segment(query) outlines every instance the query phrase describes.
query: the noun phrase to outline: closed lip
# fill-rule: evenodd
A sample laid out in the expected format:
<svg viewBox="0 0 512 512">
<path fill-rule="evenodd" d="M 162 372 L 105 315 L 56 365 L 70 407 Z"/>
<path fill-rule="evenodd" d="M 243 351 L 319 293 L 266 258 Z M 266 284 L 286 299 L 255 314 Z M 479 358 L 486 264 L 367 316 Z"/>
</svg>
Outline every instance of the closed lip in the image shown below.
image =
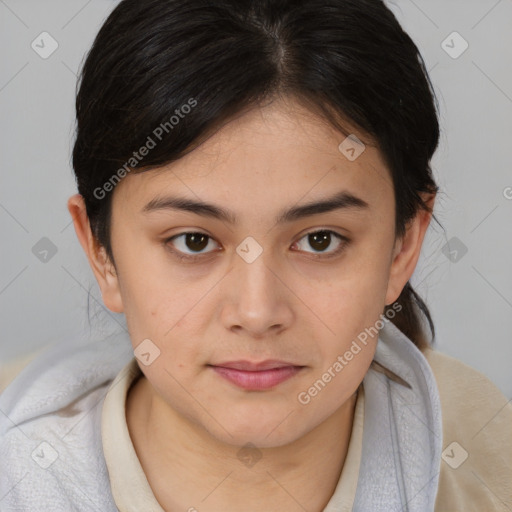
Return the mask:
<svg viewBox="0 0 512 512">
<path fill-rule="evenodd" d="M 301 367 L 301 365 L 296 365 L 296 364 L 280 360 L 267 360 L 259 362 L 254 362 L 243 360 L 236 361 L 230 361 L 217 364 L 213 364 L 208 366 L 224 367 L 241 371 L 250 371 L 255 372 L 288 367 Z"/>
</svg>

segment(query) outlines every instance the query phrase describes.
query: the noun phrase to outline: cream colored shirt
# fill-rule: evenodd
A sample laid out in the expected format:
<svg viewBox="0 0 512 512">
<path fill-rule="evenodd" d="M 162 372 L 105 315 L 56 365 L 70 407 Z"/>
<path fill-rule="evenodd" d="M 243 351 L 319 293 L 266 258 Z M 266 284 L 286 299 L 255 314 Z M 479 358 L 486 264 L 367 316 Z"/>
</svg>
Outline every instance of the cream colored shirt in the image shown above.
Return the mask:
<svg viewBox="0 0 512 512">
<path fill-rule="evenodd" d="M 127 426 L 125 405 L 128 391 L 131 385 L 141 373 L 135 358 L 121 372 L 113 382 L 105 398 L 102 414 L 102 434 L 104 453 L 109 474 L 112 492 L 116 505 L 120 512 L 164 512 L 164 510 L 155 498 L 135 451 Z M 356 402 L 351 436 L 344 466 L 334 493 L 323 512 L 350 512 L 355 498 L 362 448 L 364 409 L 364 390 L 361 385 Z"/>
<path fill-rule="evenodd" d="M 512 405 L 493 383 L 482 374 L 458 360 L 434 350 L 427 349 L 424 354 L 432 369 L 438 386 L 442 411 L 443 429 L 443 450 L 435 512 L 477 512 L 512 511 Z M 138 459 L 129 435 L 125 413 L 127 390 L 141 372 L 134 358 L 120 373 L 111 386 L 104 403 L 102 415 L 102 436 L 105 457 L 110 479 L 113 496 L 120 512 L 164 512 L 154 496 Z M 337 487 L 324 512 L 347 512 L 351 510 L 355 498 L 362 448 L 364 409 L 364 391 L 362 385 L 356 404 L 352 433 L 346 459 Z"/>
</svg>

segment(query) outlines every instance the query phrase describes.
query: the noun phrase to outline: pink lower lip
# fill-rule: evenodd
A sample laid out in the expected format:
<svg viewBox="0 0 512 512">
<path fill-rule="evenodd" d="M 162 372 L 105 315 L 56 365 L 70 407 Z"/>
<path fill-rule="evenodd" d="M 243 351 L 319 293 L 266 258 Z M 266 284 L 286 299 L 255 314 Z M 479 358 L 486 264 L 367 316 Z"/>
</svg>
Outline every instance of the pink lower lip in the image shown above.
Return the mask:
<svg viewBox="0 0 512 512">
<path fill-rule="evenodd" d="M 303 368 L 296 366 L 289 366 L 259 371 L 246 371 L 217 366 L 211 366 L 218 374 L 234 384 L 244 389 L 253 390 L 263 390 L 271 388 L 287 380 L 299 372 Z"/>
</svg>

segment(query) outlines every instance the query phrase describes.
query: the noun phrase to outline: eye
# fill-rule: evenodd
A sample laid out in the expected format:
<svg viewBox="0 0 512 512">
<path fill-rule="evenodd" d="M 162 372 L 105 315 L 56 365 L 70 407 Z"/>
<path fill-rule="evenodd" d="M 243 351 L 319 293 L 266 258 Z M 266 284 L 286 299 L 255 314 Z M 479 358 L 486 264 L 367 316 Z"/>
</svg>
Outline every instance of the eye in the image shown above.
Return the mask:
<svg viewBox="0 0 512 512">
<path fill-rule="evenodd" d="M 213 239 L 207 234 L 200 232 L 186 232 L 172 237 L 164 241 L 165 245 L 174 245 L 178 250 L 170 249 L 180 259 L 197 259 L 197 257 L 207 253 L 201 252 L 208 247 Z"/>
<path fill-rule="evenodd" d="M 324 259 L 334 257 L 340 254 L 350 242 L 348 238 L 331 230 L 318 230 L 306 234 L 297 242 L 294 245 L 299 247 L 300 251 L 309 252 L 303 246 L 307 244 L 316 251 L 321 251 L 318 253 L 312 253 L 315 258 Z M 195 260 L 213 251 L 205 251 L 209 246 L 214 245 L 213 240 L 210 236 L 205 233 L 199 232 L 185 232 L 166 239 L 163 243 L 181 260 Z M 332 245 L 334 239 L 336 242 L 334 250 L 326 251 L 327 248 Z"/>
<path fill-rule="evenodd" d="M 328 258 L 336 256 L 342 252 L 350 242 L 348 238 L 333 231 L 329 230 L 320 230 L 308 233 L 301 238 L 296 244 L 304 250 L 304 246 L 307 244 L 315 250 L 317 251 L 321 251 L 321 253 L 313 253 L 316 258 Z M 328 247 L 332 245 L 333 239 L 337 241 L 335 245 L 335 249 L 327 252 L 325 256 L 323 255 Z M 310 252 L 306 250 L 305 252 Z"/>
</svg>

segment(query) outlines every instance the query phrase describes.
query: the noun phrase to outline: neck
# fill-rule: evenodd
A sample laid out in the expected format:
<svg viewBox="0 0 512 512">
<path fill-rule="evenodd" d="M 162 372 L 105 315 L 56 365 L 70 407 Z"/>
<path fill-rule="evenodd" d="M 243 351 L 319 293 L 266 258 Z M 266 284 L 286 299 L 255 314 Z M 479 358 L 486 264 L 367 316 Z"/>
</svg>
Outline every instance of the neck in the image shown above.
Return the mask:
<svg viewBox="0 0 512 512">
<path fill-rule="evenodd" d="M 348 449 L 357 394 L 353 395 L 332 415 L 306 435 L 286 445 L 268 448 L 243 447 L 226 444 L 214 437 L 206 430 L 170 408 L 152 388 L 145 377 L 141 377 L 129 391 L 126 404 L 127 423 L 135 450 L 155 496 L 165 511 L 185 510 L 205 512 L 242 509 L 249 512 L 281 510 L 294 511 L 322 511 L 333 494 L 341 474 Z"/>
</svg>

